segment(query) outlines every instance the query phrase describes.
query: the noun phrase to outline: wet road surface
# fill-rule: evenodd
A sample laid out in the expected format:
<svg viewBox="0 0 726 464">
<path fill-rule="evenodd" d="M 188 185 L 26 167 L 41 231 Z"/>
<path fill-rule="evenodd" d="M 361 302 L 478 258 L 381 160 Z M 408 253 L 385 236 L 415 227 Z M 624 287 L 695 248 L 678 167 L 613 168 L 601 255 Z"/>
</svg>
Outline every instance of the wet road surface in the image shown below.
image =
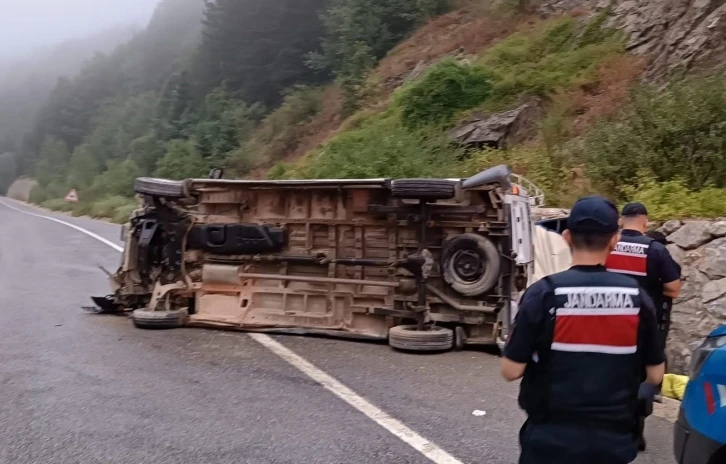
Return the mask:
<svg viewBox="0 0 726 464">
<path fill-rule="evenodd" d="M 66 226 L 23 214 L 0 204 L 0 305 L 3 317 L 0 333 L 0 458 L 2 463 L 387 463 L 431 463 L 429 459 L 354 408 L 320 386 L 313 379 L 243 333 L 188 329 L 152 333 L 135 329 L 127 319 L 84 314 L 79 307 L 89 305 L 89 295 L 107 294 L 107 282 L 97 265 L 115 271 L 120 255 L 109 246 Z M 399 354 L 385 345 L 305 337 L 278 336 L 274 339 L 456 458 L 460 463 L 516 463 L 518 451 L 517 432 L 525 416 L 516 407 L 517 385 L 506 384 L 498 375 L 498 359 L 490 354 L 469 351 L 430 356 Z M 672 425 L 660 418 L 648 419 L 649 449 L 635 463 L 672 463 Z M 119 226 L 60 215 L 60 219 L 76 225 L 118 244 Z M 2 199 L 8 205 L 38 214 L 42 212 Z M 487 411 L 485 416 L 472 416 L 474 410 Z"/>
</svg>

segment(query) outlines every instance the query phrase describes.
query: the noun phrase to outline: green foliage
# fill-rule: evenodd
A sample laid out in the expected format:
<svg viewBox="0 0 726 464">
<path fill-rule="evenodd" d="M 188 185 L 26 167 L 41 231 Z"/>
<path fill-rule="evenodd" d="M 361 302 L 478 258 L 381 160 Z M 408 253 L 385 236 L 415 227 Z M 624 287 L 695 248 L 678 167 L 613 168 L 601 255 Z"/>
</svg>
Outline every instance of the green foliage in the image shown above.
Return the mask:
<svg viewBox="0 0 726 464">
<path fill-rule="evenodd" d="M 409 128 L 421 127 L 426 125 L 448 123 L 457 112 L 478 106 L 490 95 L 492 88 L 488 77 L 482 68 L 458 63 L 452 59 L 447 59 L 434 66 L 421 78 L 403 90 L 398 101 L 401 108 L 404 125 Z"/>
<path fill-rule="evenodd" d="M 98 198 L 105 194 L 109 195 L 126 196 L 131 195 L 133 191 L 134 182 L 139 173 L 139 168 L 132 160 L 127 160 L 122 162 L 112 161 L 109 165 L 108 169 L 96 177 L 92 185 L 86 192 L 91 198 Z"/>
<path fill-rule="evenodd" d="M 134 141 L 140 137 L 144 136 L 155 121 L 156 104 L 158 99 L 156 92 L 146 92 L 132 97 L 116 99 L 106 104 L 101 108 L 100 113 L 94 120 L 93 131 L 84 139 L 84 144 L 99 164 L 104 165 L 109 161 L 127 159 L 129 152 L 129 148 Z"/>
<path fill-rule="evenodd" d="M 239 148 L 240 140 L 244 140 L 263 117 L 262 107 L 256 104 L 251 106 L 233 98 L 224 88 L 217 88 L 207 96 L 199 111 L 199 121 L 193 130 L 196 149 L 202 158 L 211 166 L 223 166 L 231 153 Z"/>
<path fill-rule="evenodd" d="M 258 166 L 280 160 L 288 153 L 295 149 L 300 138 L 303 124 L 307 122 L 319 112 L 322 104 L 323 88 L 313 88 L 301 86 L 287 92 L 284 101 L 280 107 L 265 118 L 249 139 L 243 144 L 241 148 L 231 155 L 230 163 L 237 173 L 243 175 Z"/>
<path fill-rule="evenodd" d="M 76 149 L 72 155 L 69 163 L 67 183 L 74 188 L 79 189 L 83 189 L 91 186 L 95 178 L 102 170 L 101 163 L 93 154 L 89 146 L 85 145 L 81 145 Z"/>
<path fill-rule="evenodd" d="M 486 150 L 475 155 L 462 166 L 455 150 L 448 146 L 443 128 L 458 113 L 478 106 L 505 107 L 524 95 L 546 95 L 557 90 L 590 82 L 603 59 L 624 50 L 619 35 L 603 27 L 603 16 L 598 16 L 582 29 L 576 19 L 559 19 L 547 21 L 532 32 L 516 34 L 494 46 L 473 66 L 458 64 L 452 60 L 446 60 L 435 66 L 421 78 L 401 90 L 387 111 L 376 116 L 364 111 L 350 118 L 336 137 L 298 166 L 278 166 L 272 174 L 277 177 L 305 176 L 318 177 L 360 176 L 441 175 L 463 169 L 472 174 L 499 162 L 508 162 L 540 183 L 551 200 L 568 199 L 580 189 L 567 188 L 576 165 L 562 147 L 569 134 L 568 121 L 570 107 L 555 108 L 542 123 L 541 131 L 546 142 L 545 147 L 524 147 L 507 151 Z"/>
<path fill-rule="evenodd" d="M 157 132 L 153 130 L 149 130 L 148 132 L 132 141 L 129 147 L 129 159 L 133 161 L 139 168 L 140 175 L 147 176 L 151 175 L 155 169 L 158 160 L 162 158 L 165 153 L 165 145 L 164 141 Z"/>
<path fill-rule="evenodd" d="M 62 199 L 56 198 L 46 200 L 40 203 L 40 206 L 51 210 L 58 211 L 62 211 L 64 212 L 73 210 L 73 204 L 67 202 Z"/>
<path fill-rule="evenodd" d="M 112 222 L 119 224 L 124 224 L 128 222 L 132 213 L 139 208 L 135 201 L 130 201 L 124 205 L 117 208 L 114 214 L 110 218 Z"/>
<path fill-rule="evenodd" d="M 32 187 L 29 197 L 29 202 L 35 204 L 41 204 L 48 200 L 49 197 L 45 187 L 39 184 L 37 184 Z"/>
<path fill-rule="evenodd" d="M 267 178 L 272 180 L 276 180 L 288 178 L 288 172 L 295 168 L 286 163 L 277 163 L 268 171 Z"/>
<path fill-rule="evenodd" d="M 726 187 L 726 77 L 721 75 L 674 80 L 664 88 L 649 86 L 642 87 L 633 94 L 630 105 L 618 119 L 602 123 L 586 137 L 585 141 L 575 154 L 581 162 L 587 164 L 589 175 L 606 191 L 618 194 L 622 191 L 622 187 L 636 181 L 637 173 L 644 169 L 657 182 L 668 182 L 679 178 L 690 188 L 698 190 L 712 186 L 719 188 Z"/>
<path fill-rule="evenodd" d="M 155 175 L 160 177 L 180 180 L 190 178 L 196 178 L 206 176 L 212 166 L 203 158 L 197 150 L 193 141 L 173 140 L 168 143 L 166 149 L 166 153 L 163 158 L 159 161 Z"/>
<path fill-rule="evenodd" d="M 148 114 L 143 108 L 144 102 L 152 106 L 156 103 L 146 92 L 156 92 L 168 77 L 178 71 L 184 62 L 183 58 L 194 46 L 201 27 L 200 23 L 202 3 L 198 0 L 162 0 L 147 28 L 108 54 L 96 54 L 74 78 L 60 78 L 44 106 L 40 109 L 36 124 L 24 139 L 23 148 L 23 173 L 30 171 L 36 162 L 43 157 L 39 153 L 45 140 L 51 138 L 63 141 L 71 152 L 100 126 L 113 126 L 112 121 L 128 121 L 123 127 L 118 129 L 112 138 L 108 129 L 97 136 L 112 142 L 108 152 L 124 143 L 123 131 L 130 125 L 134 133 L 138 133 L 138 124 L 148 125 L 148 120 L 142 121 L 135 117 L 147 118 Z M 131 102 L 133 108 L 125 108 L 126 99 L 139 96 Z M 113 156 L 124 156 L 127 145 L 122 152 L 113 150 Z M 95 145 L 94 153 L 103 147 Z M 126 117 L 119 117 L 118 112 L 123 112 Z"/>
<path fill-rule="evenodd" d="M 311 54 L 310 64 L 313 68 L 330 70 L 339 80 L 346 96 L 346 108 L 351 113 L 357 106 L 356 102 L 364 85 L 365 77 L 377 62 L 402 39 L 419 24 L 434 15 L 442 13 L 448 6 L 448 1 L 444 0 L 331 0 L 331 5 L 323 16 L 325 34 L 322 44 L 322 53 Z"/>
<path fill-rule="evenodd" d="M 649 217 L 655 220 L 663 220 L 702 217 L 721 217 L 726 216 L 726 204 L 723 200 L 726 195 L 726 188 L 706 187 L 699 190 L 695 190 L 688 187 L 688 183 L 682 178 L 678 177 L 665 182 L 658 182 L 647 174 L 641 171 L 637 179 L 631 184 L 623 187 L 623 197 L 631 201 L 640 201 L 648 206 Z"/>
<path fill-rule="evenodd" d="M 333 0 L 323 18 L 325 33 L 322 46 L 323 56 L 313 56 L 315 65 L 327 67 L 339 75 L 358 75 L 368 70 L 376 61 L 384 56 L 400 40 L 422 21 L 434 15 L 442 13 L 448 5 L 447 1 L 433 0 Z M 363 54 L 368 58 L 362 59 Z"/>
<path fill-rule="evenodd" d="M 503 105 L 509 104 L 522 94 L 545 96 L 559 88 L 584 84 L 592 81 L 599 65 L 605 57 L 624 52 L 624 46 L 621 35 L 603 26 L 604 20 L 597 15 L 585 28 L 583 32 L 579 32 L 577 20 L 572 18 L 552 20 L 548 21 L 532 32 L 515 34 L 495 45 L 478 62 L 491 74 L 494 85 L 491 99 Z"/>
<path fill-rule="evenodd" d="M 446 8 L 445 0 L 225 0 L 162 0 L 147 28 L 130 41 L 105 55 L 99 54 L 86 65 L 76 77 L 60 79 L 23 148 L 23 164 L 31 166 L 40 184 L 33 197 L 40 202 L 62 198 L 70 188 L 76 188 L 84 200 L 73 208 L 74 214 L 100 214 L 95 202 L 131 196 L 134 176 L 153 175 L 178 179 L 205 176 L 210 168 L 228 165 L 241 175 L 258 166 L 279 160 L 297 149 L 299 139 L 306 135 L 306 125 L 322 107 L 322 89 L 305 85 L 318 83 L 334 74 L 342 84 L 351 109 L 372 89 L 365 78 L 376 62 L 417 25 Z M 423 158 L 434 156 L 439 138 L 404 128 L 398 143 L 424 148 Z M 373 141 L 373 145 L 394 153 L 397 141 Z M 306 63 L 312 52 L 322 49 L 317 68 Z M 267 116 L 261 104 L 272 106 L 282 102 L 281 106 Z M 341 150 L 356 146 L 343 140 Z M 413 158 L 413 147 L 401 156 Z M 369 131 L 364 137 L 374 137 L 377 130 Z M 204 3 L 204 24 L 199 23 Z M 397 114 L 395 127 L 402 127 Z"/>
<path fill-rule="evenodd" d="M 331 178 L 406 177 L 435 177 L 453 174 L 459 164 L 458 159 L 461 153 L 450 146 L 445 135 L 435 131 L 421 130 L 407 130 L 402 124 L 399 111 L 391 111 L 363 122 L 358 129 L 342 133 L 335 137 L 321 150 L 307 158 L 301 165 L 283 172 L 284 177 Z M 276 169 L 277 175 L 285 167 Z"/>
<path fill-rule="evenodd" d="M 132 199 L 122 196 L 108 196 L 96 201 L 91 204 L 89 213 L 91 217 L 113 219 L 126 215 L 125 216 L 126 221 L 131 213 L 136 206 L 136 202 Z"/>
<path fill-rule="evenodd" d="M 88 216 L 93 217 L 91 213 L 93 206 L 93 202 L 85 201 L 82 202 L 71 204 L 68 204 L 73 206 L 68 207 L 67 205 L 66 209 L 61 209 L 64 211 L 70 211 L 74 217 L 81 217 Z M 48 202 L 51 204 L 53 202 Z"/>
<path fill-rule="evenodd" d="M 134 28 L 118 27 L 106 30 L 85 38 L 67 41 L 44 51 L 35 51 L 32 55 L 18 61 L 0 60 L 0 140 L 11 140 L 15 146 L 0 146 L 0 153 L 7 151 L 17 152 L 24 135 L 32 129 L 37 115 L 49 97 L 59 77 L 77 74 L 83 67 L 84 62 L 92 58 L 95 53 L 108 53 L 120 44 L 130 39 L 134 33 Z M 19 168 L 27 174 L 31 166 L 21 157 Z"/>
<path fill-rule="evenodd" d="M 318 83 L 327 76 L 305 65 L 307 55 L 318 48 L 320 39 L 324 32 L 320 16 L 329 0 L 217 0 L 213 2 L 207 2 L 202 39 L 194 64 L 195 77 L 199 84 L 197 91 L 201 96 L 222 84 L 249 103 L 260 102 L 268 106 L 274 106 L 280 102 L 281 91 L 297 84 Z"/>
<path fill-rule="evenodd" d="M 596 14 L 588 23 L 579 38 L 578 42 L 579 46 L 596 45 L 607 41 L 617 34 L 614 29 L 605 27 L 607 21 L 612 13 L 612 6 L 609 6 Z"/>
<path fill-rule="evenodd" d="M 75 217 L 86 216 L 102 219 L 108 219 L 115 223 L 121 224 L 127 222 L 132 212 L 138 207 L 135 200 L 127 197 L 119 196 L 107 196 L 95 201 L 82 201 L 78 203 L 70 203 L 58 198 L 49 199 L 38 203 L 42 207 L 56 211 L 69 212 Z"/>
<path fill-rule="evenodd" d="M 644 87 L 634 94 L 630 107 L 615 119 L 604 122 L 582 139 L 573 139 L 571 103 L 555 99 L 541 123 L 538 144 L 466 154 L 451 146 L 445 130 L 464 112 L 475 109 L 496 110 L 507 108 L 524 96 L 544 96 L 593 83 L 604 59 L 624 52 L 623 36 L 606 27 L 609 11 L 600 12 L 585 25 L 572 18 L 548 20 L 532 30 L 501 40 L 470 66 L 448 58 L 396 93 L 383 113 L 378 105 L 353 114 L 379 87 L 369 75 L 375 64 L 414 28 L 447 8 L 445 0 L 218 0 L 205 2 L 205 22 L 200 25 L 201 3 L 197 0 L 163 0 L 148 28 L 130 42 L 107 55 L 96 55 L 75 78 L 60 79 L 22 147 L 14 140 L 0 142 L 0 153 L 21 151 L 19 170 L 12 165 L 13 155 L 0 154 L 0 190 L 17 173 L 33 172 L 39 183 L 31 193 L 31 201 L 78 215 L 100 216 L 123 222 L 134 208 L 133 181 L 140 174 L 178 179 L 205 176 L 210 168 L 226 165 L 239 175 L 280 160 L 296 150 L 322 106 L 323 91 L 315 86 L 333 74 L 344 92 L 344 116 L 352 115 L 331 140 L 296 164 L 278 163 L 269 173 L 269 178 L 439 177 L 469 175 L 496 164 L 507 163 L 544 189 L 550 204 L 568 203 L 594 188 L 619 200 L 638 199 L 648 203 L 654 217 L 706 216 L 725 214 L 718 200 L 726 187 L 726 76 L 673 81 L 664 89 Z M 521 14 L 532 6 L 530 1 L 506 0 L 502 5 Z M 74 205 L 61 200 L 71 187 L 78 189 L 82 202 Z"/>
<path fill-rule="evenodd" d="M 458 175 L 469 176 L 499 164 L 507 164 L 517 173 L 523 175 L 544 191 L 547 204 L 552 205 L 571 205 L 581 195 L 589 193 L 586 187 L 573 184 L 572 175 L 572 167 L 568 159 L 561 157 L 559 151 L 548 151 L 545 146 L 532 144 L 506 150 L 486 149 L 474 154 L 465 161 L 462 171 Z"/>
<path fill-rule="evenodd" d="M 35 168 L 35 177 L 38 182 L 43 185 L 47 185 L 56 182 L 60 182 L 64 181 L 71 155 L 65 143 L 59 139 L 51 138 L 47 138 L 42 145 L 40 151 L 40 159 Z"/>
</svg>

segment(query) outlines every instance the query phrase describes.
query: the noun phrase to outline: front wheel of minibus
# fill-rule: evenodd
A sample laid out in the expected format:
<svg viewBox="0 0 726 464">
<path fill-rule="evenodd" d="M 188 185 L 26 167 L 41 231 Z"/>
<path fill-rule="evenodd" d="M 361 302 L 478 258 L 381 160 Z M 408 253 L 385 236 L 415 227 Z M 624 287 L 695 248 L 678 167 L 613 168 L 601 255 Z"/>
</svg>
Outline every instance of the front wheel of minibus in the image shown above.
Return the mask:
<svg viewBox="0 0 726 464">
<path fill-rule="evenodd" d="M 153 329 L 158 330 L 180 328 L 185 324 L 188 316 L 188 310 L 184 309 L 171 311 L 152 311 L 141 309 L 136 309 L 131 316 L 134 324 L 137 328 L 146 329 Z"/>
</svg>

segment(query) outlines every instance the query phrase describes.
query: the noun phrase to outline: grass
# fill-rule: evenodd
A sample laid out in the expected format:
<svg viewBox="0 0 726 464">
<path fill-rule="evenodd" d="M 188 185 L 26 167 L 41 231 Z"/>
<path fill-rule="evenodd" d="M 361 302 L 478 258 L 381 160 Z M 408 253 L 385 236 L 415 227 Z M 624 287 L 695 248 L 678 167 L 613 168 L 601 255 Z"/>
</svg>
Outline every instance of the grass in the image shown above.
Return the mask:
<svg viewBox="0 0 726 464">
<path fill-rule="evenodd" d="M 582 28 L 576 18 L 565 18 L 546 21 L 532 31 L 514 34 L 488 50 L 477 62 L 490 72 L 494 86 L 491 98 L 487 103 L 488 108 L 501 108 L 512 104 L 524 95 L 548 97 L 557 90 L 584 86 L 596 82 L 600 64 L 610 57 L 624 53 L 624 44 L 622 35 L 616 31 L 604 29 L 598 16 Z"/>
<path fill-rule="evenodd" d="M 324 108 L 324 96 L 330 96 L 330 92 L 320 88 L 301 87 L 288 94 L 284 100 L 282 105 L 265 118 L 262 122 L 252 133 L 249 140 L 244 143 L 242 147 L 231 155 L 230 165 L 237 174 L 244 175 L 255 169 L 275 163 L 285 158 L 288 154 L 297 150 L 307 135 L 316 130 L 308 125 Z"/>
<path fill-rule="evenodd" d="M 479 0 L 459 1 L 456 9 L 432 20 L 412 34 L 410 38 L 397 45 L 379 64 L 374 74 L 383 84 L 389 94 L 402 83 L 404 78 L 420 64 L 431 65 L 443 57 L 458 54 L 466 56 L 478 56 L 499 40 L 523 29 L 528 29 L 532 23 L 538 22 L 537 17 L 518 14 L 501 14 L 491 5 Z"/>
<path fill-rule="evenodd" d="M 324 146 L 293 165 L 278 165 L 270 171 L 270 178 L 364 178 L 389 177 L 436 177 L 451 174 L 459 163 L 457 159 L 460 154 L 458 150 L 450 146 L 444 133 L 427 129 L 417 130 L 406 129 L 402 124 L 400 110 L 395 108 L 362 121 L 356 129 L 340 133 L 334 137 Z"/>
<path fill-rule="evenodd" d="M 138 207 L 135 200 L 121 196 L 108 196 L 98 200 L 89 202 L 70 203 L 58 198 L 49 199 L 39 203 L 39 206 L 55 211 L 69 212 L 75 217 L 86 216 L 101 219 L 106 219 L 112 222 L 120 224 L 127 222 L 132 212 Z"/>
<path fill-rule="evenodd" d="M 656 221 L 675 219 L 726 217 L 726 204 L 723 200 L 726 196 L 726 188 L 706 187 L 699 190 L 689 189 L 686 181 L 681 178 L 658 183 L 651 177 L 646 175 L 640 177 L 637 183 L 626 189 L 627 197 L 633 201 L 640 201 L 648 206 L 649 217 Z"/>
</svg>

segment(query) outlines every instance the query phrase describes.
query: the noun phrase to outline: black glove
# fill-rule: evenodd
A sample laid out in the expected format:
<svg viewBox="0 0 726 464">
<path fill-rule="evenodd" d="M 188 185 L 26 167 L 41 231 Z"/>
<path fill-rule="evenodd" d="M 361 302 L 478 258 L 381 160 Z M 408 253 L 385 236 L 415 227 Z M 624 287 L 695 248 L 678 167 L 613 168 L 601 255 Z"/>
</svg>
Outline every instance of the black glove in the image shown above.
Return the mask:
<svg viewBox="0 0 726 464">
<path fill-rule="evenodd" d="M 658 386 L 647 383 L 642 383 L 639 388 L 638 394 L 638 398 L 643 399 L 649 401 L 653 401 L 654 397 L 658 391 Z"/>
</svg>

